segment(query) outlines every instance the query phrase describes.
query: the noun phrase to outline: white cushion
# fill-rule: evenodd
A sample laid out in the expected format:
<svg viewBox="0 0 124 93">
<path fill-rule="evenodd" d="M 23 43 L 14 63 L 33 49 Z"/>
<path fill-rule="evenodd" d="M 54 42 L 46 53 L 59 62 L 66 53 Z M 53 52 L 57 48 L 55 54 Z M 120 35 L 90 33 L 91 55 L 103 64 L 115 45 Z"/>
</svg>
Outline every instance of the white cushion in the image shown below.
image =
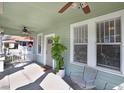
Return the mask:
<svg viewBox="0 0 124 93">
<path fill-rule="evenodd" d="M 45 72 L 44 71 L 45 69 L 34 63 L 31 64 L 27 66 L 25 66 L 23 71 L 26 77 L 32 81 L 33 82 L 42 76 Z"/>
<path fill-rule="evenodd" d="M 0 80 L 0 90 L 6 90 L 10 89 L 9 86 L 9 80 L 8 76 L 5 76 L 4 78 Z"/>
<path fill-rule="evenodd" d="M 21 70 L 9 75 L 10 76 L 7 76 L 1 80 L 0 81 L 0 89 L 9 89 L 9 87 L 13 90 L 18 88 L 29 84 L 32 83 L 40 77 L 45 73 L 44 70 L 44 68 L 43 68 L 38 65 L 34 63 L 32 64 L 31 64 L 27 66 L 25 66 L 23 70 Z"/>
<path fill-rule="evenodd" d="M 45 78 L 40 84 L 41 87 L 45 90 L 71 90 L 69 89 L 73 90 L 72 89 L 61 77 L 56 75 L 52 73 L 49 73 Z"/>
<path fill-rule="evenodd" d="M 10 75 L 9 76 L 10 85 L 10 89 L 13 89 L 11 90 L 16 89 L 25 85 L 29 84 L 31 81 L 23 74 L 23 70 L 16 72 Z"/>
</svg>

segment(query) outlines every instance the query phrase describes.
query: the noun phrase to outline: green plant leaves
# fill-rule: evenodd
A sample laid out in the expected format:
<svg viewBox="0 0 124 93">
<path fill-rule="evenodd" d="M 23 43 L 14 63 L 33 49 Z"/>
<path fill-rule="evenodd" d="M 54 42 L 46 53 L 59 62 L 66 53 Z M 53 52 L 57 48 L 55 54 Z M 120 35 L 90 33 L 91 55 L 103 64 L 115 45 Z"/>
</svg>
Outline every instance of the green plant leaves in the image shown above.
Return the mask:
<svg viewBox="0 0 124 93">
<path fill-rule="evenodd" d="M 64 61 L 62 55 L 65 51 L 67 48 L 63 45 L 60 43 L 60 37 L 58 36 L 54 36 L 56 37 L 52 37 L 52 42 L 53 40 L 52 47 L 51 51 L 52 57 L 55 61 L 56 62 L 56 66 L 55 71 L 58 72 L 60 68 L 64 65 Z"/>
</svg>

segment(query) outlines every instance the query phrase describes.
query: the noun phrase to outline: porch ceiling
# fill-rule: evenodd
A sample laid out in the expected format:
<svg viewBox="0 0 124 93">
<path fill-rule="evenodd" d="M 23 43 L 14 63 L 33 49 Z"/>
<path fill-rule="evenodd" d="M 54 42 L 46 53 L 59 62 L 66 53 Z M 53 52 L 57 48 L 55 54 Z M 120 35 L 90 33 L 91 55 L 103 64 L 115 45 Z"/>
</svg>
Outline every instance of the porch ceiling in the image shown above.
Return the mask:
<svg viewBox="0 0 124 93">
<path fill-rule="evenodd" d="M 45 30 L 45 29 L 55 25 L 60 23 L 57 22 L 65 22 L 66 20 L 70 20 L 70 23 L 76 22 L 82 20 L 83 20 L 94 17 L 109 13 L 110 12 L 116 11 L 122 9 L 124 9 L 124 3 L 107 3 L 89 3 L 89 4 L 91 8 L 91 13 L 86 15 L 86 14 L 83 13 L 82 10 L 78 9 L 69 9 L 62 14 L 59 14 L 58 11 L 65 3 L 56 2 L 50 3 L 51 2 L 43 3 L 45 2 L 37 3 L 22 3 L 24 2 L 19 3 L 5 2 L 4 5 L 4 11 L 3 15 L 0 15 L 0 26 L 3 26 L 5 30 L 5 33 L 8 34 L 20 35 L 21 34 L 21 30 L 24 25 L 30 28 L 34 33 L 38 33 Z"/>
</svg>

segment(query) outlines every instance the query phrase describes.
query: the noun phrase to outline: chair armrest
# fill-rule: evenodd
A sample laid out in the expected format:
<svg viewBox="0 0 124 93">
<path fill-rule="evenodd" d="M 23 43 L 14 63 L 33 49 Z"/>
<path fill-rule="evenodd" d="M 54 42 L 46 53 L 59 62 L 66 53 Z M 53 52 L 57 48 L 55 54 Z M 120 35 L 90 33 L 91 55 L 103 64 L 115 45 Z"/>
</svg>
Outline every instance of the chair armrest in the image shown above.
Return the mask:
<svg viewBox="0 0 124 93">
<path fill-rule="evenodd" d="M 87 81 L 83 81 L 85 82 L 85 86 L 86 88 L 87 84 L 93 85 L 95 80 L 89 80 Z"/>
<path fill-rule="evenodd" d="M 87 83 L 94 83 L 95 80 L 87 80 L 89 81 L 84 81 Z"/>
<path fill-rule="evenodd" d="M 78 71 L 74 71 L 76 72 L 71 72 L 69 73 L 69 77 L 72 75 L 80 74 L 84 72 Z"/>
<path fill-rule="evenodd" d="M 70 72 L 69 76 L 70 80 L 74 82 L 80 81 L 84 80 L 81 78 L 83 77 L 82 72 Z"/>
</svg>

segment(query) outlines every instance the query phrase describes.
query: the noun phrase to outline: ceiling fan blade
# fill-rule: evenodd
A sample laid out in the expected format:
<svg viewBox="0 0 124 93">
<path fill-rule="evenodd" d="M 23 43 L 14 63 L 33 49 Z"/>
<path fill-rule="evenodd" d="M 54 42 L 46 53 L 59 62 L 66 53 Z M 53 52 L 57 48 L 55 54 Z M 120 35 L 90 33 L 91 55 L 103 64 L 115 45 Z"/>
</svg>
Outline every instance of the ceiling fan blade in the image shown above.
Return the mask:
<svg viewBox="0 0 124 93">
<path fill-rule="evenodd" d="M 70 7 L 73 3 L 74 2 L 69 2 L 65 5 L 63 5 L 65 6 L 61 8 L 61 9 L 57 12 L 62 13 Z"/>
<path fill-rule="evenodd" d="M 80 4 L 80 5 L 85 14 L 86 14 L 90 13 L 90 8 L 88 4 L 89 3 L 83 2 L 81 3 Z"/>
</svg>

